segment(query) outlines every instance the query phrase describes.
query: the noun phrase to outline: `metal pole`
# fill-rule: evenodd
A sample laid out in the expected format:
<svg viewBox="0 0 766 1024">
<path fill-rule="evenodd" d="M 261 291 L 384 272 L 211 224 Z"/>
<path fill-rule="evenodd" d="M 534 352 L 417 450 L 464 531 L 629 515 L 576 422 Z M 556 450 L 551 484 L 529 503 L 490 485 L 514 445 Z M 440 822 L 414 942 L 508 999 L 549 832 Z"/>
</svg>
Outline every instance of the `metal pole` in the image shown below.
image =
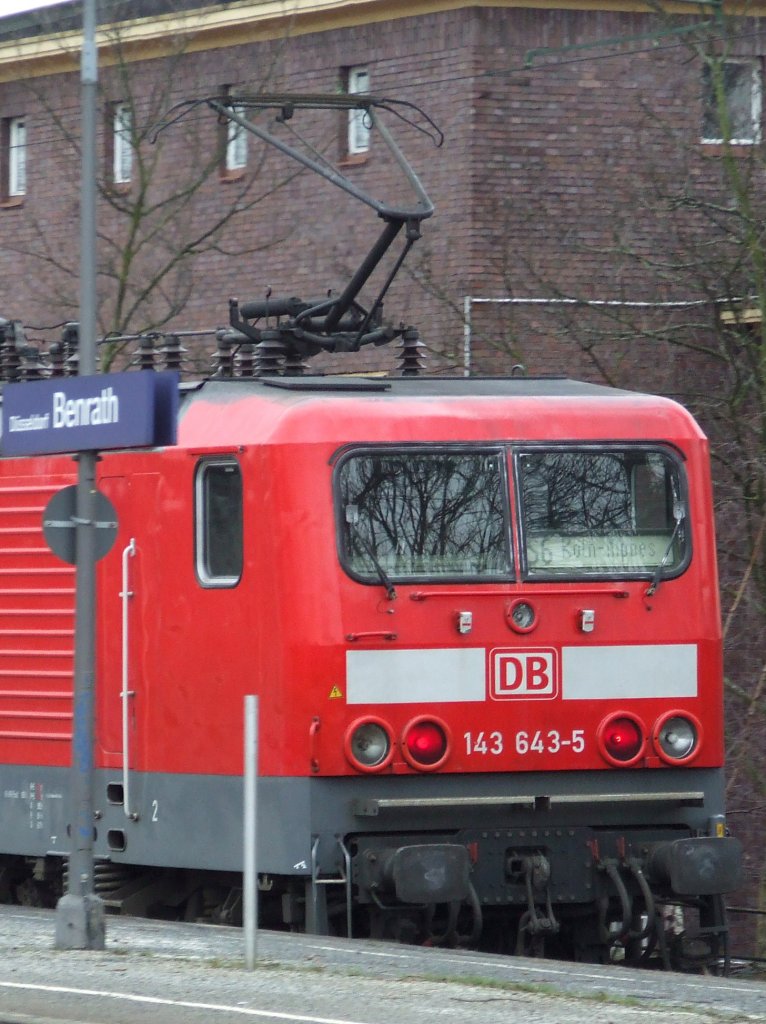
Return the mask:
<svg viewBox="0 0 766 1024">
<path fill-rule="evenodd" d="M 471 370 L 472 348 L 472 296 L 464 295 L 464 331 L 463 360 L 463 375 L 467 377 L 470 376 Z"/>
<path fill-rule="evenodd" d="M 93 799 L 94 755 L 95 613 L 95 573 L 96 559 L 94 517 L 96 451 L 79 453 L 76 510 L 76 572 L 74 693 L 71 786 L 71 825 L 68 891 L 57 904 L 55 944 L 58 949 L 103 949 L 105 945 L 104 903 L 94 892 L 94 803 Z M 79 373 L 87 375 L 96 373 L 96 137 L 98 69 L 96 35 L 96 0 L 83 0 L 83 42 L 81 64 L 81 135 L 82 161 L 80 231 L 80 324 Z"/>
<path fill-rule="evenodd" d="M 251 971 L 255 965 L 257 938 L 257 854 L 256 850 L 257 832 L 257 788 L 258 766 L 258 696 L 245 696 L 244 784 L 244 853 L 243 876 L 243 924 L 245 936 L 245 967 Z"/>
</svg>

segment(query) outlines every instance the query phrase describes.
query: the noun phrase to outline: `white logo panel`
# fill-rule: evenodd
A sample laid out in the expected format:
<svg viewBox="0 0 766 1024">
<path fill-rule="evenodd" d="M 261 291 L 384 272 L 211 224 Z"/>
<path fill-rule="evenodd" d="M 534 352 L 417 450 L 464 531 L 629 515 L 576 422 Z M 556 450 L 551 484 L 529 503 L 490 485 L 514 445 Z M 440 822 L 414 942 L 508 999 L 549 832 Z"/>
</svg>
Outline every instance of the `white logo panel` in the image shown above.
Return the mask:
<svg viewBox="0 0 766 1024">
<path fill-rule="evenodd" d="M 566 647 L 562 648 L 563 700 L 588 700 L 670 698 L 679 699 L 692 698 L 698 696 L 698 652 L 696 644 L 659 644 L 655 645 L 627 645 Z"/>
<path fill-rule="evenodd" d="M 346 651 L 346 672 L 347 704 L 382 704 L 460 703 L 486 701 L 486 648 L 459 648 L 455 649 L 403 649 Z"/>
<path fill-rule="evenodd" d="M 496 700 L 507 700 L 554 699 L 559 694 L 559 679 L 558 658 L 556 650 L 551 648 L 525 649 L 494 649 L 490 655 L 490 697 Z"/>
</svg>

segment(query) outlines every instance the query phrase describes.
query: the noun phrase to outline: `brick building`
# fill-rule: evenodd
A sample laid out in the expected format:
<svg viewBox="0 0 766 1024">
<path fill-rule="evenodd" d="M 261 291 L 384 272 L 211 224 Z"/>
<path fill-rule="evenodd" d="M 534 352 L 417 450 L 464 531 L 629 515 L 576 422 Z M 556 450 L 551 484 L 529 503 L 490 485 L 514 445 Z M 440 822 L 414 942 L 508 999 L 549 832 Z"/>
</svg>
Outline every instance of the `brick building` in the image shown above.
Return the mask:
<svg viewBox="0 0 766 1024">
<path fill-rule="evenodd" d="M 425 111 L 445 136 L 440 149 L 424 134 L 395 118 L 388 121 L 437 207 L 386 302 L 387 317 L 416 324 L 440 365 L 503 370 L 520 361 L 535 369 L 594 374 L 591 333 L 598 334 L 604 307 L 572 310 L 572 298 L 646 305 L 665 319 L 680 304 L 709 296 L 708 275 L 670 275 L 649 264 L 670 245 L 666 205 L 658 209 L 656 196 L 685 180 L 692 189 L 719 176 L 718 128 L 705 113 L 712 92 L 694 48 L 709 45 L 710 18 L 665 18 L 628 3 L 572 3 L 535 7 L 504 1 L 485 6 L 429 0 L 404 7 L 376 0 L 297 0 L 287 8 L 245 0 L 205 4 L 191 0 L 102 1 L 100 170 L 104 192 L 99 211 L 101 329 L 134 332 L 155 326 L 204 329 L 226 322 L 229 295 L 250 299 L 265 294 L 317 295 L 342 287 L 379 232 L 374 214 L 307 172 L 295 177 L 295 167 L 254 139 L 231 139 L 205 107 L 174 109 L 185 116 L 153 140 L 154 130 L 173 105 L 220 93 L 365 91 L 406 101 Z M 43 23 L 24 14 L 0 19 L 0 315 L 43 328 L 76 317 L 80 11 L 76 2 L 43 11 Z M 383 196 L 396 195 L 398 181 L 380 140 L 334 112 L 295 126 L 357 186 Z M 760 22 L 753 17 L 732 34 L 725 85 L 735 111 L 737 154 L 750 153 L 760 140 Z M 626 355 L 618 344 L 604 359 L 615 372 Z M 427 127 L 416 110 L 397 108 Z"/>
</svg>

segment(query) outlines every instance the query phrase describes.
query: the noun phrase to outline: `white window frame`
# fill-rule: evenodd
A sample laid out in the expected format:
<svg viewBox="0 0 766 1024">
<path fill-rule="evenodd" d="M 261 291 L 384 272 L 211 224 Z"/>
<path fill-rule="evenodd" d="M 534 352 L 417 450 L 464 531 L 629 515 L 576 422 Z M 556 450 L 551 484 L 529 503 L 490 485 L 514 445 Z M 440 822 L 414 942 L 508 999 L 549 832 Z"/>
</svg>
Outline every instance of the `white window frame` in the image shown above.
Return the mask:
<svg viewBox="0 0 766 1024">
<path fill-rule="evenodd" d="M 131 110 L 128 104 L 124 102 L 114 103 L 112 120 L 113 134 L 113 164 L 112 171 L 113 181 L 118 184 L 125 184 L 131 182 L 133 158 L 132 135 L 132 117 Z"/>
<path fill-rule="evenodd" d="M 227 127 L 227 138 L 225 166 L 227 172 L 233 172 L 245 169 L 247 165 L 248 153 L 248 131 L 235 121 L 229 119 Z M 233 112 L 240 116 L 245 116 L 245 111 L 244 107 L 233 106 Z"/>
<path fill-rule="evenodd" d="M 723 66 L 737 66 L 748 68 L 750 72 L 750 91 L 749 130 L 747 134 L 741 132 L 733 134 L 729 142 L 734 145 L 755 145 L 760 144 L 762 137 L 761 119 L 762 113 L 762 77 L 760 63 L 757 59 L 740 58 L 723 61 Z M 703 76 L 703 118 L 715 100 L 712 94 L 712 83 L 709 76 L 706 80 Z M 704 124 L 701 140 L 702 144 L 721 144 L 725 141 L 720 135 L 716 136 L 706 134 Z M 708 76 L 711 74 L 708 67 Z"/>
<path fill-rule="evenodd" d="M 27 153 L 26 120 L 24 116 L 19 116 L 8 119 L 8 195 L 12 197 L 22 196 L 26 194 L 26 163 Z"/>
<path fill-rule="evenodd" d="M 367 153 L 370 148 L 370 126 L 366 111 L 354 109 L 349 111 L 348 125 L 347 148 L 349 155 L 357 155 Z M 370 77 L 368 68 L 364 66 L 355 66 L 348 69 L 348 79 L 347 90 L 349 94 L 368 93 L 370 88 Z"/>
<path fill-rule="evenodd" d="M 201 586 L 213 588 L 230 588 L 236 586 L 241 579 L 243 568 L 243 521 L 242 470 L 237 460 L 227 456 L 204 458 L 197 465 L 195 479 L 195 558 L 197 579 Z M 240 497 L 238 506 L 229 506 L 239 528 L 238 563 L 238 572 L 234 574 L 218 572 L 211 566 L 213 546 L 220 551 L 221 539 L 211 532 L 213 526 L 210 502 L 210 471 L 223 469 L 235 473 L 239 483 Z"/>
</svg>

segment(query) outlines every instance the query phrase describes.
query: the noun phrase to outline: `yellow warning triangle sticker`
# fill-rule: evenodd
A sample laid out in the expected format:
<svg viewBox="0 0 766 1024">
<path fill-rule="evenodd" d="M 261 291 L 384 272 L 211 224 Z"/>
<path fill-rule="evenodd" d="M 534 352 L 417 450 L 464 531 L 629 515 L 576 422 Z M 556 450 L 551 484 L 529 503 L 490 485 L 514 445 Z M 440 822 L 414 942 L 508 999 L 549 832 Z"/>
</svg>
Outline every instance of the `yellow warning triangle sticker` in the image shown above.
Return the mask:
<svg viewBox="0 0 766 1024">
<path fill-rule="evenodd" d="M 331 690 L 329 695 L 329 699 L 342 699 L 343 695 L 341 689 L 336 685 L 334 685 Z"/>
</svg>

